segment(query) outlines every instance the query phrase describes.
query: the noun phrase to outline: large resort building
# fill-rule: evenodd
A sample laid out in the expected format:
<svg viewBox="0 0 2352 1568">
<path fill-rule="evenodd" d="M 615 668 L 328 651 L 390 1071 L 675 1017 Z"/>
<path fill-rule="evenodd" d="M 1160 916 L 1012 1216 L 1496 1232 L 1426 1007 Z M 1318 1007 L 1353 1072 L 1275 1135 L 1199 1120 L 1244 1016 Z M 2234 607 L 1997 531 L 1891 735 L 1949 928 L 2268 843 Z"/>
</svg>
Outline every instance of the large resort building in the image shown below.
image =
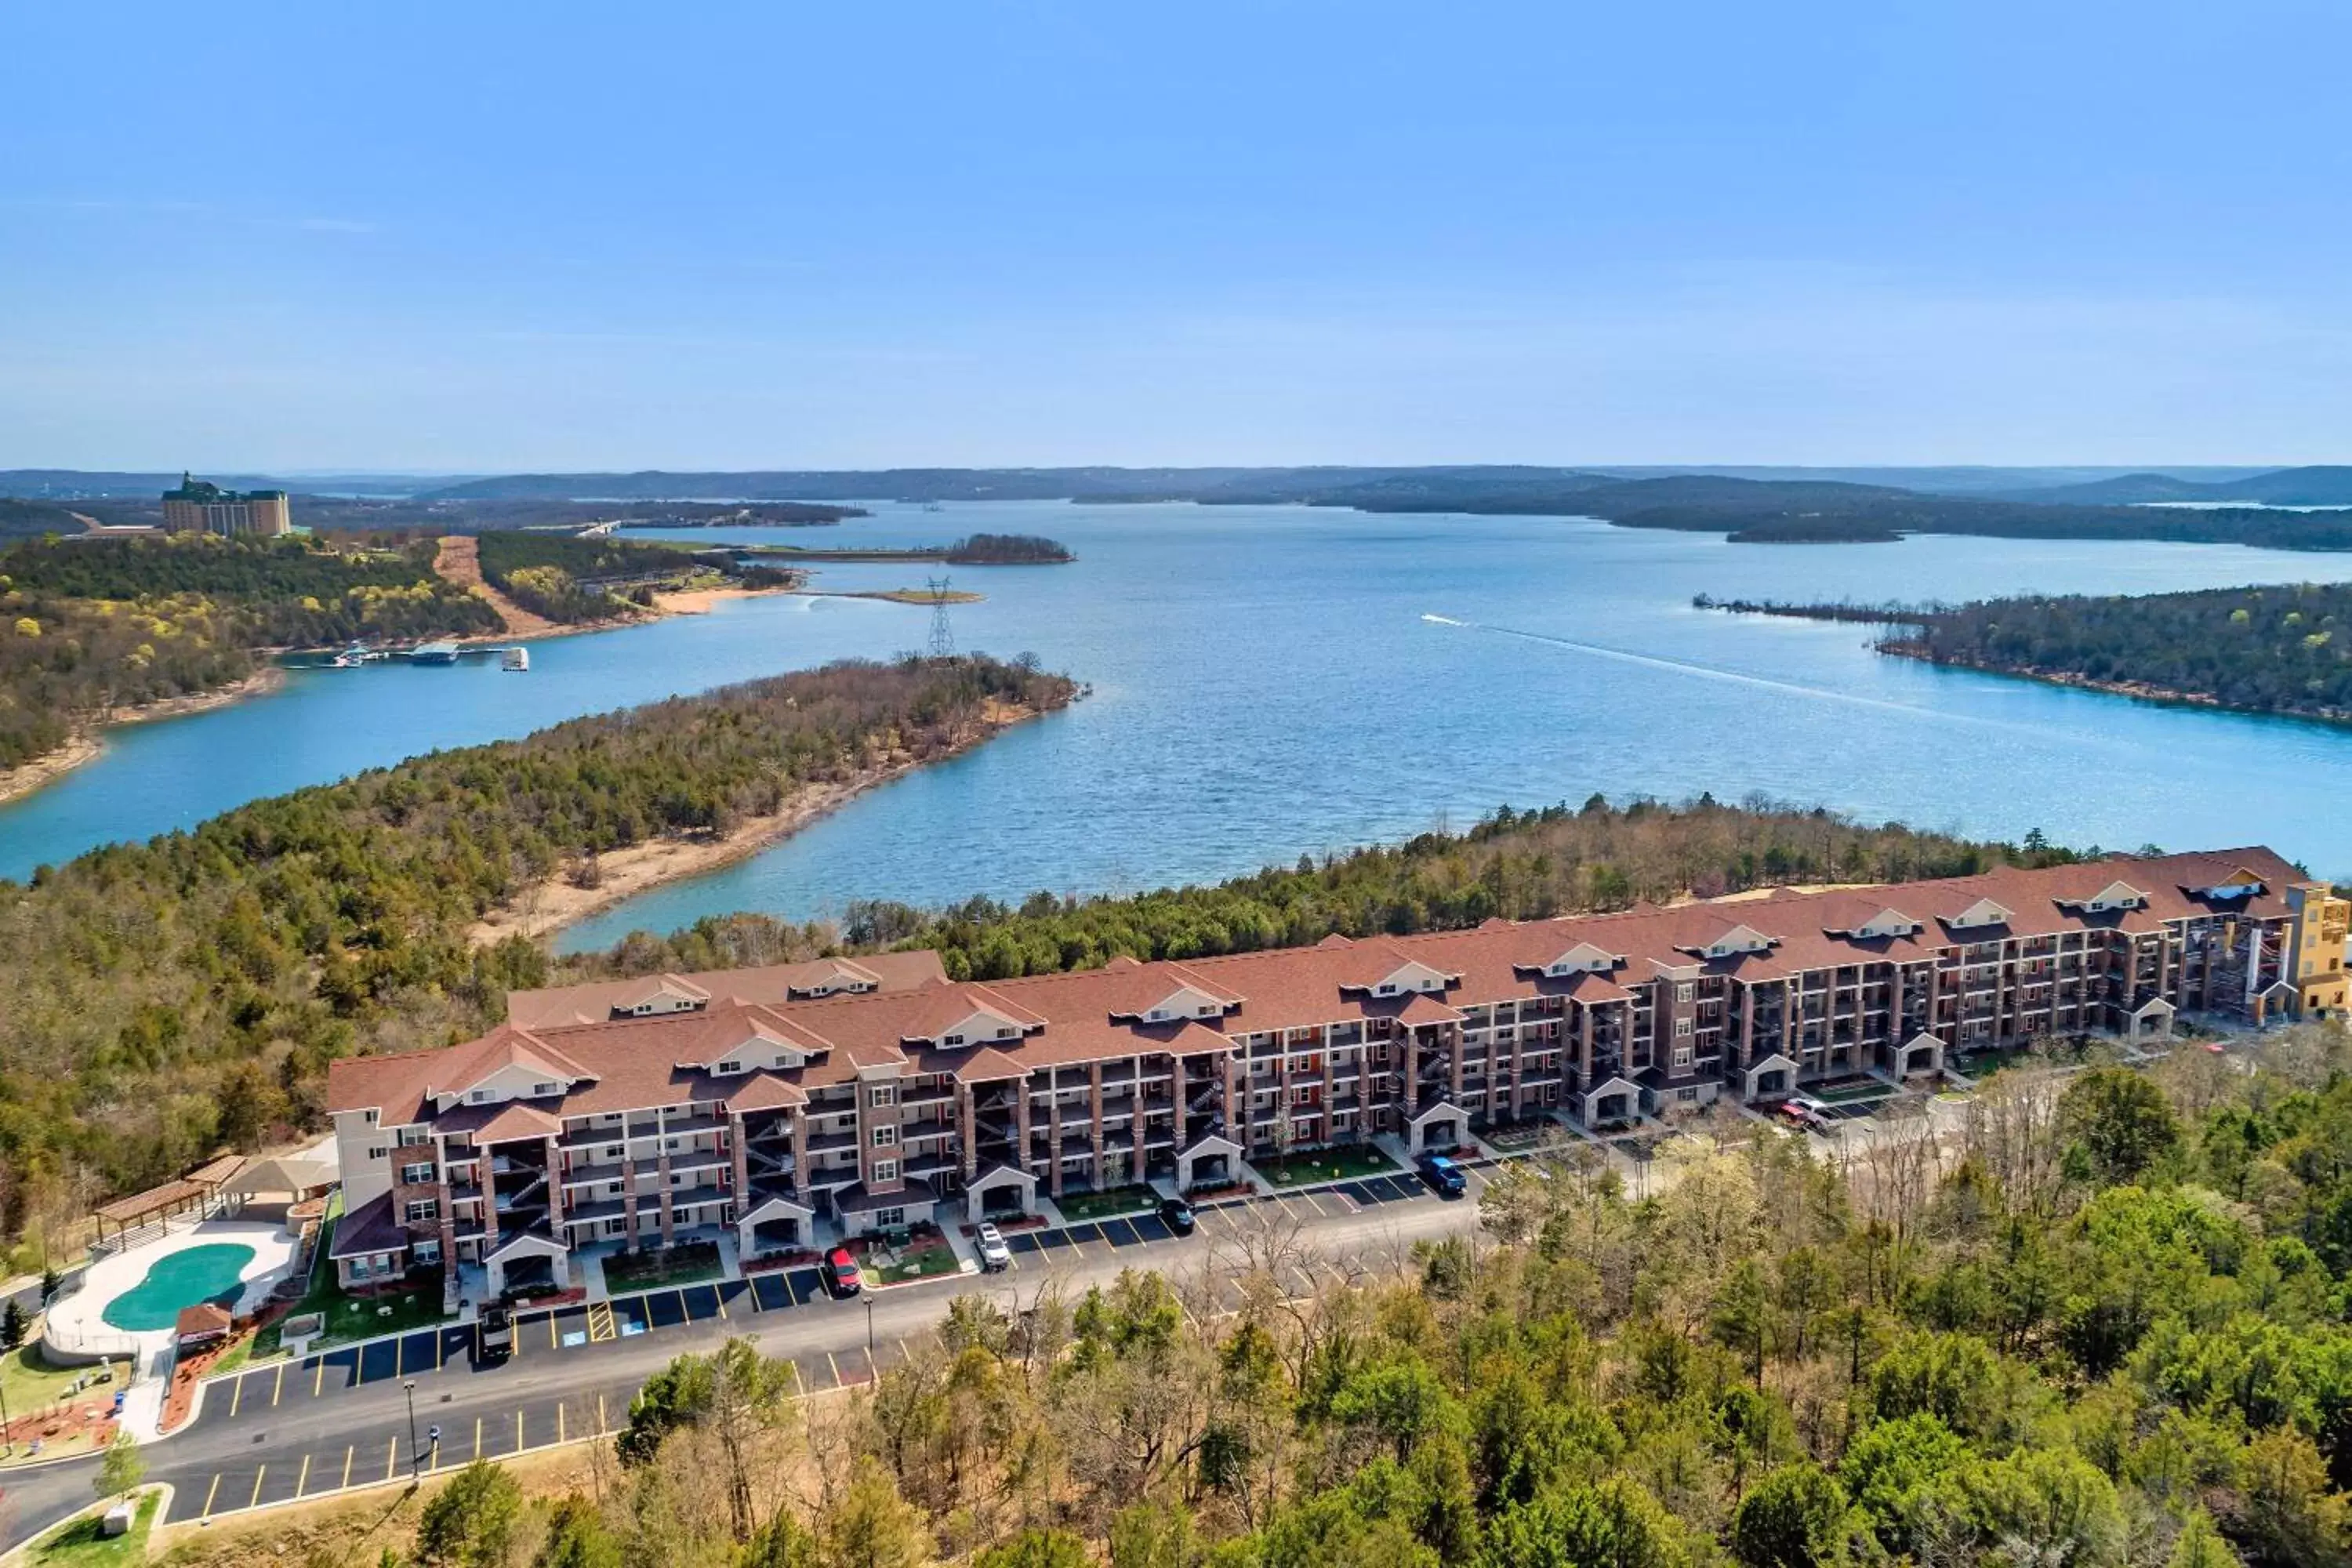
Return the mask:
<svg viewBox="0 0 2352 1568">
<path fill-rule="evenodd" d="M 230 491 L 184 473 L 180 486 L 162 495 L 163 526 L 166 532 L 206 532 L 226 536 L 278 537 L 291 531 L 289 500 L 285 490 Z"/>
<path fill-rule="evenodd" d="M 1933 1078 L 1955 1055 L 2048 1036 L 2167 1037 L 2183 1014 L 2244 1025 L 2343 1009 L 2347 903 L 2259 847 L 1657 908 L 1407 937 L 1330 938 L 1316 946 L 985 983 L 950 981 L 934 952 L 908 952 L 514 994 L 508 1022 L 479 1040 L 442 1050 L 336 1061 L 329 1081 L 348 1210 L 331 1250 L 348 1286 L 448 1265 L 451 1295 L 569 1283 L 576 1253 L 714 1239 L 734 1263 L 848 1235 L 1033 1211 L 1044 1197 L 1150 1181 L 1181 1191 L 1234 1181 L 1244 1158 L 1383 1137 L 1412 1152 L 1465 1145 L 1481 1130 L 1549 1117 L 1597 1131 L 1728 1094 L 1756 1103 L 1842 1078 Z"/>
</svg>

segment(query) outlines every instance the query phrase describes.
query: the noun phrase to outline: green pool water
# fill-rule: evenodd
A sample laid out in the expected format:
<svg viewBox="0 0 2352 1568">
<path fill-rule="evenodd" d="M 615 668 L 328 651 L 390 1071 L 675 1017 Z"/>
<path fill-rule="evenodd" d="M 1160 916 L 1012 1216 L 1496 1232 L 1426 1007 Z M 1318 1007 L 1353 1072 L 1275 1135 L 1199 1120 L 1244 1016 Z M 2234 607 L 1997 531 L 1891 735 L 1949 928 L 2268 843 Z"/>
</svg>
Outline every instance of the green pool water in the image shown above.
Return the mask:
<svg viewBox="0 0 2352 1568">
<path fill-rule="evenodd" d="M 240 1244 L 216 1243 L 187 1248 L 157 1259 L 138 1285 L 118 1296 L 104 1308 L 100 1316 L 107 1324 L 125 1331 L 142 1332 L 173 1328 L 181 1310 L 209 1300 L 233 1306 L 241 1272 L 256 1255 L 253 1247 Z"/>
</svg>

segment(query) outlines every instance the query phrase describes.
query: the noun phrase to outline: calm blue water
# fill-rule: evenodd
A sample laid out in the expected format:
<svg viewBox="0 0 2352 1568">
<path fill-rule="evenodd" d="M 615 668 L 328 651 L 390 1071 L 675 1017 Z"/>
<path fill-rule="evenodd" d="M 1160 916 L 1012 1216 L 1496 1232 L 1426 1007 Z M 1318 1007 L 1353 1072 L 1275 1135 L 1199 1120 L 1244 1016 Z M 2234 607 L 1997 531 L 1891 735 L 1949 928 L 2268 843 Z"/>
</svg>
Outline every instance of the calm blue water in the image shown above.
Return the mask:
<svg viewBox="0 0 2352 1568">
<path fill-rule="evenodd" d="M 2070 843 L 2181 847 L 2267 841 L 2323 874 L 2352 871 L 2352 731 L 2177 709 L 1920 666 L 1869 653 L 1864 627 L 1733 617 L 1689 609 L 1690 596 L 1962 598 L 2023 590 L 2113 592 L 2352 576 L 2352 558 L 2208 546 L 1918 538 L 1895 545 L 1765 547 L 1560 520 L 1370 516 L 1304 510 L 1008 504 L 892 508 L 835 531 L 698 531 L 694 540 L 917 543 L 979 529 L 1047 532 L 1080 552 L 1074 567 L 956 571 L 986 602 L 952 610 L 959 646 L 1006 655 L 1026 650 L 1094 685 L 1085 703 L 881 790 L 740 867 L 644 896 L 569 934 L 573 948 L 740 907 L 808 918 L 870 895 L 932 904 L 982 892 L 1119 890 L 1216 878 L 1267 862 L 1471 820 L 1496 805 L 1609 795 L 1765 795 L 1936 827 L 2013 837 L 2036 827 Z M 535 644 L 532 673 L 389 666 L 298 675 L 278 696 L 209 714 L 120 731 L 104 760 L 0 815 L 0 873 L 18 875 L 100 842 L 186 826 L 244 800 L 440 747 L 516 734 L 559 719 L 853 654 L 885 656 L 924 644 L 927 609 L 846 600 L 760 599 L 646 627 Z M 922 567 L 827 567 L 821 586 L 919 585 Z"/>
</svg>

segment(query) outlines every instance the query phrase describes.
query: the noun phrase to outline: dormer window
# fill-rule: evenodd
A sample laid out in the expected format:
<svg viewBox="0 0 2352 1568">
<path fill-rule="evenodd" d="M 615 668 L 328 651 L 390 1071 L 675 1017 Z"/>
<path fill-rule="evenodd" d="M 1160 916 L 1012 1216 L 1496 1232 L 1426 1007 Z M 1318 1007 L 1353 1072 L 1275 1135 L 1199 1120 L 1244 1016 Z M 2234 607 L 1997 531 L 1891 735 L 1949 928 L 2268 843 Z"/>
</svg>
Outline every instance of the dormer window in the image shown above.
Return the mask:
<svg viewBox="0 0 2352 1568">
<path fill-rule="evenodd" d="M 965 1037 L 960 1033 L 952 1033 L 942 1037 L 940 1042 L 943 1047 L 960 1047 L 965 1043 Z"/>
<path fill-rule="evenodd" d="M 1393 983 L 1384 982 L 1378 984 L 1375 989 L 1377 994 L 1384 996 L 1393 994 L 1398 989 Z"/>
<path fill-rule="evenodd" d="M 468 1091 L 466 1097 L 467 1103 L 478 1104 L 486 1102 L 489 1098 L 489 1090 L 478 1088 Z"/>
<path fill-rule="evenodd" d="M 1147 1021 L 1155 1022 L 1163 1021 L 1167 1016 L 1167 1012 L 1165 1008 L 1153 1008 L 1146 1016 Z"/>
<path fill-rule="evenodd" d="M 560 1084 L 551 1081 L 541 1081 L 533 1085 L 532 1093 L 534 1097 L 545 1097 L 558 1094 L 562 1091 Z"/>
<path fill-rule="evenodd" d="M 999 1026 L 995 1037 L 1000 1039 L 1007 1039 L 1014 1037 L 1018 1031 L 1011 1026 Z"/>
<path fill-rule="evenodd" d="M 742 1064 L 738 1060 L 720 1061 L 714 1070 L 720 1075 L 729 1075 L 740 1073 L 742 1069 Z"/>
</svg>

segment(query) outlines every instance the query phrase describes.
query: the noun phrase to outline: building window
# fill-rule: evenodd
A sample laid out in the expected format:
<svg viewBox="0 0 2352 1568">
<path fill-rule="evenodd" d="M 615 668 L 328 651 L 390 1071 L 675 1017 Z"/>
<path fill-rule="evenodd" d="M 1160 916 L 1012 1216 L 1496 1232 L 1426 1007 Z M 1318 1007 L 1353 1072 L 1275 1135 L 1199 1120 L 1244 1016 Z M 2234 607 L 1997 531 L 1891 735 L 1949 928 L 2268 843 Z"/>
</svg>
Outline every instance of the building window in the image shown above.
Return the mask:
<svg viewBox="0 0 2352 1568">
<path fill-rule="evenodd" d="M 396 1142 L 403 1147 L 412 1147 L 423 1145 L 428 1142 L 431 1135 L 428 1129 L 421 1126 L 407 1126 L 399 1130 Z"/>
<path fill-rule="evenodd" d="M 871 1145 L 877 1148 L 894 1147 L 898 1142 L 898 1127 L 887 1124 L 873 1128 L 871 1135 Z"/>
<path fill-rule="evenodd" d="M 1684 1102 L 1695 1102 L 1698 1097 L 1698 1090 L 1695 1088 L 1685 1088 L 1677 1090 L 1677 1100 Z"/>
<path fill-rule="evenodd" d="M 543 1097 L 560 1093 L 560 1084 L 549 1081 L 542 1081 L 534 1084 L 532 1092 L 535 1097 Z"/>
<path fill-rule="evenodd" d="M 408 1184 L 427 1184 L 434 1181 L 436 1168 L 430 1162 L 407 1164 L 403 1167 L 401 1176 L 403 1183 Z"/>
<path fill-rule="evenodd" d="M 724 1076 L 741 1072 L 741 1063 L 737 1060 L 726 1060 L 719 1063 L 716 1068 L 717 1073 Z"/>
<path fill-rule="evenodd" d="M 896 1085 L 876 1085 L 869 1088 L 868 1096 L 868 1105 L 872 1108 L 882 1108 L 896 1104 Z"/>
<path fill-rule="evenodd" d="M 389 1146 L 370 1146 L 367 1152 L 367 1158 L 372 1163 L 380 1163 L 388 1159 L 390 1152 Z"/>
<path fill-rule="evenodd" d="M 876 1214 L 876 1224 L 879 1228 L 891 1229 L 902 1227 L 906 1223 L 906 1213 L 904 1207 L 889 1207 L 877 1210 Z"/>
<path fill-rule="evenodd" d="M 1675 990 L 1675 1000 L 1679 1003 L 1687 1004 L 1693 1000 L 1695 988 L 1693 983 L 1685 982 L 1677 984 Z"/>
<path fill-rule="evenodd" d="M 960 1047 L 965 1043 L 965 1037 L 961 1032 L 942 1037 L 941 1043 L 943 1047 Z"/>
<path fill-rule="evenodd" d="M 415 1243 L 414 1249 L 414 1258 L 416 1264 L 424 1266 L 437 1265 L 441 1259 L 441 1247 L 438 1239 L 425 1239 Z"/>
<path fill-rule="evenodd" d="M 1690 1037 L 1694 1031 L 1694 1019 L 1685 1016 L 1677 1018 L 1675 1025 L 1675 1034 L 1677 1038 Z"/>
<path fill-rule="evenodd" d="M 378 1125 L 379 1112 L 377 1109 L 368 1109 L 363 1113 L 363 1124 L 372 1127 Z"/>
<path fill-rule="evenodd" d="M 405 1215 L 408 1222 L 414 1224 L 435 1223 L 438 1218 L 438 1205 L 436 1200 L 413 1200 L 406 1205 Z"/>
<path fill-rule="evenodd" d="M 877 1183 L 892 1182 L 898 1179 L 899 1165 L 897 1160 L 877 1160 L 872 1166 L 872 1179 Z"/>
</svg>

